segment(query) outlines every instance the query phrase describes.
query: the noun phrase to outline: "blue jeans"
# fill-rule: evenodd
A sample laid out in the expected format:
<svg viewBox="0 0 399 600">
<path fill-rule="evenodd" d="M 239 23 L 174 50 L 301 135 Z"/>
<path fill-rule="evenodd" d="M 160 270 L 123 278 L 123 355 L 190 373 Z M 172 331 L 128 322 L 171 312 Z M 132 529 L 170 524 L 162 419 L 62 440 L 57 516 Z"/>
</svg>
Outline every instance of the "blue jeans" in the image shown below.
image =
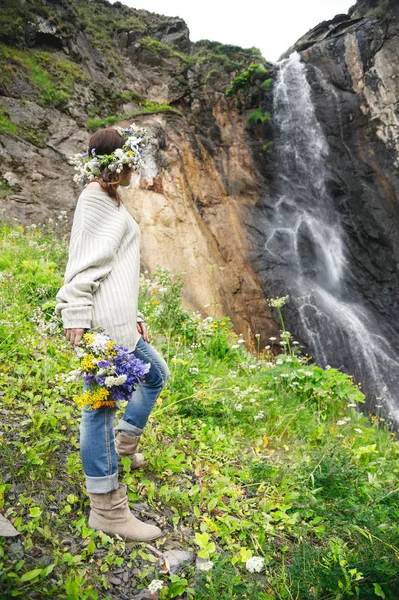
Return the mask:
<svg viewBox="0 0 399 600">
<path fill-rule="evenodd" d="M 106 408 L 91 410 L 83 408 L 80 429 L 80 451 L 85 474 L 87 491 L 91 493 L 107 493 L 118 488 L 118 466 L 114 440 L 114 421 L 116 409 Z M 167 364 L 154 347 L 140 337 L 133 354 L 146 362 L 151 362 L 150 370 L 134 391 L 126 407 L 125 413 L 115 429 L 129 435 L 136 436 L 141 434 L 153 407 L 170 374 Z"/>
</svg>

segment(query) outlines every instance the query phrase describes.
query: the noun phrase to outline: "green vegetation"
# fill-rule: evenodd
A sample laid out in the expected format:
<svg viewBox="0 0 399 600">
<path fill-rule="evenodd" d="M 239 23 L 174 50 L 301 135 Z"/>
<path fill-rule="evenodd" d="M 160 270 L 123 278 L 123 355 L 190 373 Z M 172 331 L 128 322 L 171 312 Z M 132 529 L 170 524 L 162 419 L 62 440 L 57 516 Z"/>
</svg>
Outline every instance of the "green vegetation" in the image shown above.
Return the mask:
<svg viewBox="0 0 399 600">
<path fill-rule="evenodd" d="M 37 18 L 40 17 L 46 20 L 49 25 L 55 27 L 59 32 L 63 32 L 67 34 L 72 32 L 71 14 L 68 10 L 64 10 L 62 18 L 55 8 L 36 2 L 26 2 L 22 0 L 2 0 L 0 16 L 0 41 L 14 47 L 23 47 L 27 42 L 31 42 L 35 35 Z"/>
<path fill-rule="evenodd" d="M 83 72 L 79 65 L 67 59 L 55 58 L 51 53 L 16 49 L 0 44 L 0 69 L 3 74 L 3 84 L 7 91 L 15 81 L 25 81 L 32 91 L 32 97 L 42 107 L 51 106 L 61 109 L 65 107 L 72 95 L 74 82 L 88 84 L 90 80 Z"/>
<path fill-rule="evenodd" d="M 226 44 L 222 44 L 218 42 L 207 40 L 202 40 L 193 43 L 193 53 L 198 56 L 207 56 L 211 55 L 216 57 L 227 58 L 236 63 L 240 63 L 242 64 L 251 61 L 255 58 L 264 60 L 259 49 L 254 47 L 250 48 L 242 48 L 238 46 Z"/>
<path fill-rule="evenodd" d="M 255 80 L 264 77 L 268 71 L 264 64 L 260 63 L 251 63 L 248 68 L 234 79 L 230 86 L 225 92 L 225 96 L 232 96 L 236 94 L 240 91 L 244 93 L 248 93 L 250 88 L 254 83 Z M 270 88 L 271 79 L 267 79 L 270 83 L 268 85 Z"/>
<path fill-rule="evenodd" d="M 0 198 L 3 197 L 7 196 L 12 190 L 12 188 L 4 179 L 0 179 Z"/>
<path fill-rule="evenodd" d="M 131 112 L 118 115 L 112 115 L 103 119 L 89 119 L 86 124 L 87 127 L 93 131 L 105 127 L 110 126 L 117 122 L 130 119 L 141 115 L 163 113 L 172 113 L 182 117 L 184 117 L 180 111 L 167 104 L 159 104 L 147 101 L 143 108 Z"/>
<path fill-rule="evenodd" d="M 0 589 L 9 597 L 79 600 L 109 598 L 112 575 L 121 568 L 134 574 L 136 589 L 145 588 L 154 577 L 164 580 L 161 599 L 180 597 L 265 600 L 397 599 L 399 592 L 398 564 L 399 506 L 397 483 L 399 472 L 399 445 L 379 413 L 366 418 L 356 409 L 365 398 L 347 375 L 331 368 L 321 369 L 299 354 L 298 346 L 283 326 L 279 339 L 272 338 L 267 348 L 255 347 L 248 353 L 227 318 L 215 319 L 184 310 L 180 301 L 184 280 L 159 266 L 152 277 L 140 276 L 140 307 L 146 316 L 151 340 L 167 361 L 172 374 L 153 411 L 142 445 L 148 461 L 145 470 L 129 474 L 129 459 L 123 459 L 131 503 L 144 502 L 165 520 L 165 535 L 198 552 L 214 568 L 196 574 L 189 565 L 178 575 L 160 574 L 155 553 L 143 544 L 126 543 L 87 528 L 88 500 L 84 490 L 78 445 L 79 414 L 72 399 L 81 389 L 65 377 L 74 364 L 73 353 L 53 315 L 55 293 L 62 283 L 67 254 L 66 238 L 59 232 L 66 217 L 62 213 L 54 226 L 25 228 L 3 226 L 0 231 L 0 394 L 2 398 L 2 428 L 0 434 L 0 508 L 22 535 L 16 546 L 0 538 Z M 245 566 L 252 556 L 261 569 L 250 573 Z M 269 302 L 281 316 L 284 298 Z M 161 551 L 165 549 L 165 537 L 155 543 Z M 273 345 L 284 351 L 275 358 Z"/>
<path fill-rule="evenodd" d="M 196 62 L 195 58 L 191 56 L 185 54 L 174 50 L 168 45 L 150 37 L 147 36 L 140 39 L 139 42 L 141 47 L 151 51 L 152 53 L 160 56 L 169 57 L 175 57 L 180 59 L 184 63 L 188 65 L 192 65 Z"/>
<path fill-rule="evenodd" d="M 11 121 L 10 118 L 10 113 L 6 109 L 0 108 L 0 133 L 7 133 L 14 134 L 17 132 L 17 128 L 16 124 Z"/>
<path fill-rule="evenodd" d="M 373 18 L 381 16 L 388 10 L 389 6 L 389 0 L 380 0 L 379 4 L 374 8 L 370 9 L 367 13 L 366 11 L 365 17 L 369 18 Z"/>
<path fill-rule="evenodd" d="M 248 115 L 247 120 L 247 126 L 250 127 L 258 124 L 259 123 L 264 124 L 262 123 L 266 120 L 270 120 L 271 116 L 270 112 L 265 112 L 264 114 L 262 107 L 258 107 L 257 109 Z"/>
<path fill-rule="evenodd" d="M 47 139 L 47 133 L 38 131 L 36 123 L 30 120 L 26 120 L 22 123 L 13 123 L 10 113 L 7 109 L 0 107 L 0 133 L 7 134 L 16 135 L 24 139 L 37 147 L 44 147 Z"/>
<path fill-rule="evenodd" d="M 262 88 L 266 90 L 269 90 L 273 81 L 273 79 L 272 78 L 268 78 L 262 82 Z"/>
</svg>

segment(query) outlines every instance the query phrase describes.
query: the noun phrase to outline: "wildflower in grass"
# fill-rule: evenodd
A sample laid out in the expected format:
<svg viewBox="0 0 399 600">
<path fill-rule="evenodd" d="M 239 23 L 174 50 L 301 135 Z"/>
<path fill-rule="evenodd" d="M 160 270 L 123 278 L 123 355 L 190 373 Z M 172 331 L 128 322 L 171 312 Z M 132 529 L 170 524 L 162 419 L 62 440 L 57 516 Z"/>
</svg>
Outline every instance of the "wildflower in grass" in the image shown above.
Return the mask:
<svg viewBox="0 0 399 600">
<path fill-rule="evenodd" d="M 264 414 L 263 411 L 261 411 L 256 415 L 254 416 L 254 420 L 258 420 L 264 418 Z"/>
<path fill-rule="evenodd" d="M 269 337 L 269 340 L 271 341 L 275 341 L 278 339 L 275 337 Z"/>
<path fill-rule="evenodd" d="M 193 374 L 197 374 L 199 373 L 199 369 L 196 367 L 191 367 L 190 369 L 189 367 L 189 372 Z"/>
<path fill-rule="evenodd" d="M 204 559 L 197 559 L 197 561 L 196 568 L 201 571 L 208 571 L 213 568 L 214 564 L 212 561 L 207 561 Z"/>
<path fill-rule="evenodd" d="M 161 580 L 153 579 L 148 586 L 148 591 L 152 594 L 154 594 L 162 589 L 164 585 L 164 582 Z"/>
<path fill-rule="evenodd" d="M 241 338 L 240 337 L 237 341 L 238 344 L 241 344 L 245 343 L 245 340 Z"/>
<path fill-rule="evenodd" d="M 346 417 L 340 420 L 338 420 L 336 424 L 340 426 L 345 424 L 350 421 L 350 418 L 348 417 Z"/>
<path fill-rule="evenodd" d="M 349 408 L 354 407 L 352 408 L 356 408 L 356 404 L 354 403 L 350 403 L 346 406 Z"/>
<path fill-rule="evenodd" d="M 254 403 L 256 402 L 256 398 L 251 398 L 250 397 L 249 402 Z"/>
<path fill-rule="evenodd" d="M 251 573 L 256 573 L 254 572 L 260 573 L 262 570 L 264 566 L 264 559 L 265 558 L 261 557 L 254 556 L 252 557 L 246 561 L 246 569 Z"/>
<path fill-rule="evenodd" d="M 355 428 L 354 431 L 359 434 L 363 433 L 363 430 L 359 428 Z"/>
<path fill-rule="evenodd" d="M 243 407 L 244 406 L 240 403 L 239 403 L 237 404 L 236 404 L 234 408 L 235 408 L 236 411 L 241 412 Z"/>
<path fill-rule="evenodd" d="M 289 299 L 289 295 L 281 297 L 271 298 L 268 300 L 268 304 L 270 307 L 279 308 L 281 309 L 286 303 Z"/>
<path fill-rule="evenodd" d="M 236 344 L 232 345 L 232 348 L 235 349 L 240 347 L 239 344 Z"/>
<path fill-rule="evenodd" d="M 295 345 L 299 345 L 299 342 L 297 341 L 293 341 L 292 344 Z"/>
</svg>

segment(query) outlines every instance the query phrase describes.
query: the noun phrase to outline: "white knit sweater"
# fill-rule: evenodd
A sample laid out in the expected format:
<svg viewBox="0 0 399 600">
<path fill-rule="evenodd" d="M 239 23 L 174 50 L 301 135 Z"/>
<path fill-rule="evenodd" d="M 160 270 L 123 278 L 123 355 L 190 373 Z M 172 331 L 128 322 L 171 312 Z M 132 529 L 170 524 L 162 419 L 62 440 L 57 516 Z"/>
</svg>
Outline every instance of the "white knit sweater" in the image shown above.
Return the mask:
<svg viewBox="0 0 399 600">
<path fill-rule="evenodd" d="M 136 322 L 144 320 L 142 315 L 138 310 L 138 301 L 140 266 L 140 229 L 137 223 L 122 204 L 118 208 L 115 200 L 106 193 L 85 188 L 79 197 L 75 211 L 69 247 L 69 256 L 63 285 L 56 295 L 57 304 L 55 310 L 56 314 L 61 314 L 64 328 L 93 328 L 102 327 L 110 337 L 133 351 L 140 337 Z"/>
</svg>

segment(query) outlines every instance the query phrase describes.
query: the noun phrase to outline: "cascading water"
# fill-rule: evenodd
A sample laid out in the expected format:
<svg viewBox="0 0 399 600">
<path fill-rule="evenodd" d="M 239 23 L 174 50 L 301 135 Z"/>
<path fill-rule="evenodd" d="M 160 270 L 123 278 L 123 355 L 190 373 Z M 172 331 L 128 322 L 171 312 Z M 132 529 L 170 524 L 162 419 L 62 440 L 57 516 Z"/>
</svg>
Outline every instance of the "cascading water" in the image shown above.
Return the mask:
<svg viewBox="0 0 399 600">
<path fill-rule="evenodd" d="M 278 131 L 274 148 L 278 163 L 276 178 L 276 196 L 268 206 L 270 211 L 265 227 L 265 261 L 277 293 L 289 293 L 291 309 L 288 315 L 291 329 L 312 353 L 317 363 L 324 367 L 328 364 L 353 374 L 368 395 L 370 405 L 383 403 L 394 420 L 398 423 L 399 371 L 398 352 L 387 341 L 375 315 L 359 301 L 359 294 L 351 278 L 344 231 L 326 184 L 329 176 L 328 145 L 315 113 L 311 97 L 311 89 L 306 77 L 306 68 L 297 52 L 281 63 L 274 91 L 274 118 Z"/>
</svg>

